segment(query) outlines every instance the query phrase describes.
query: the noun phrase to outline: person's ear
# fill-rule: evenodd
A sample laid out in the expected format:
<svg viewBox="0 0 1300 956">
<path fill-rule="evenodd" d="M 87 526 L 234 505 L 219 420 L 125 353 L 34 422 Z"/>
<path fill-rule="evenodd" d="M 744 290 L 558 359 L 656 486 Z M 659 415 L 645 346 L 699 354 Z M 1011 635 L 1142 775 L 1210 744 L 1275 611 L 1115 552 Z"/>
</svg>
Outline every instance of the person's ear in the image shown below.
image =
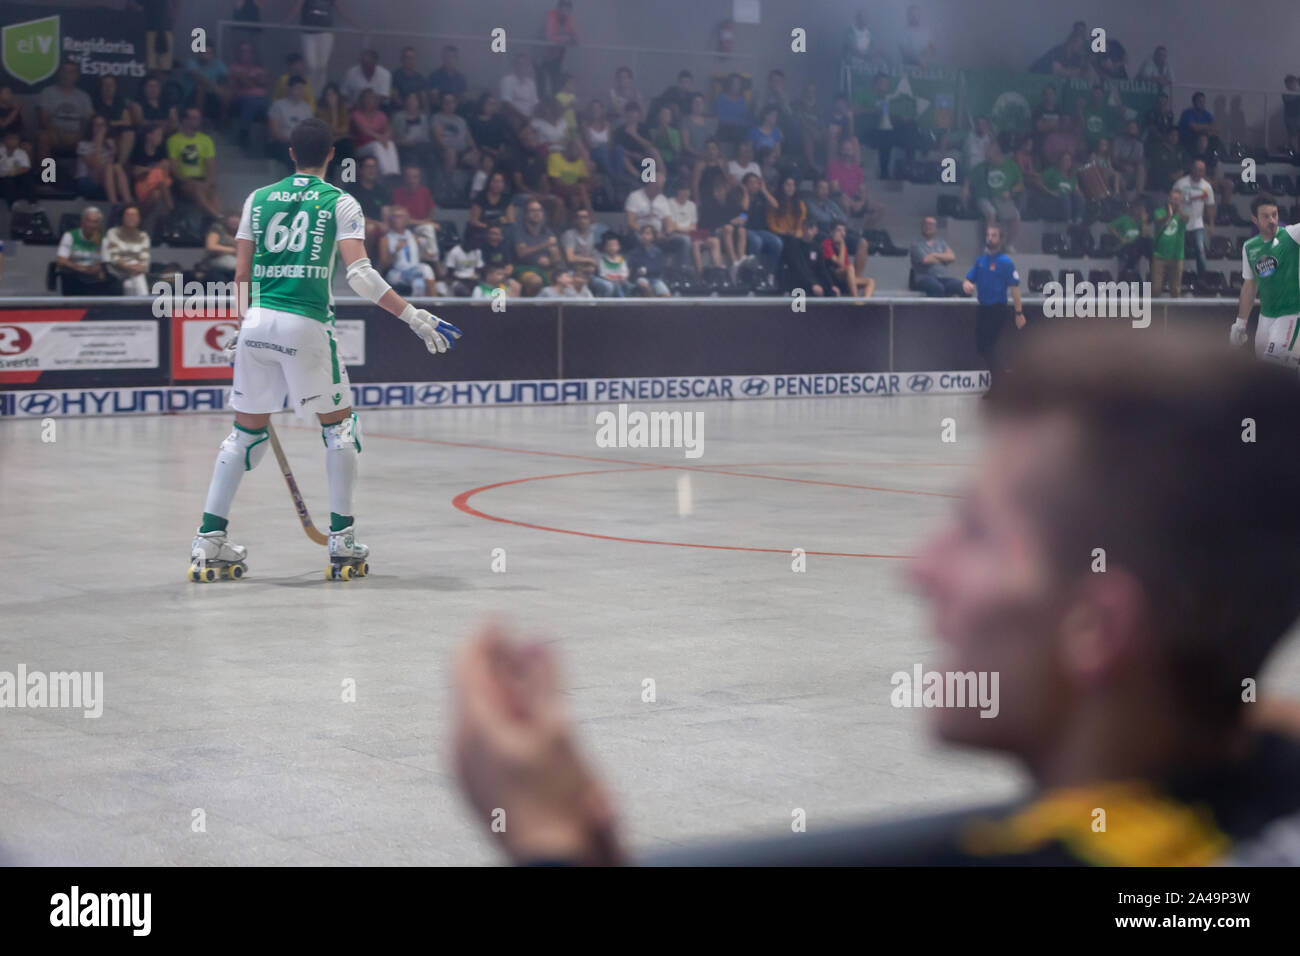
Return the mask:
<svg viewBox="0 0 1300 956">
<path fill-rule="evenodd" d="M 1103 680 L 1136 652 L 1149 625 L 1147 599 L 1140 583 L 1128 570 L 1113 566 L 1107 570 L 1090 575 L 1081 582 L 1061 617 L 1061 634 L 1060 647 L 1063 669 L 1078 683 L 1089 684 Z"/>
</svg>

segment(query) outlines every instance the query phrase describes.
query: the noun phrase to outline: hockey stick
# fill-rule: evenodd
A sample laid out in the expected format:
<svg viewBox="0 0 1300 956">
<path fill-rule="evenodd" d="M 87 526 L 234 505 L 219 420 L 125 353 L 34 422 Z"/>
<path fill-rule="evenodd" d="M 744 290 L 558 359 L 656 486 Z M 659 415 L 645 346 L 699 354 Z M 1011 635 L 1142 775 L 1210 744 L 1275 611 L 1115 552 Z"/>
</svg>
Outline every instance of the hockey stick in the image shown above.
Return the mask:
<svg viewBox="0 0 1300 956">
<path fill-rule="evenodd" d="M 287 485 L 304 530 L 308 537 L 317 544 L 324 545 L 328 544 L 328 537 L 315 527 L 293 475 L 273 426 L 269 422 L 267 428 L 272 448 Z"/>
</svg>

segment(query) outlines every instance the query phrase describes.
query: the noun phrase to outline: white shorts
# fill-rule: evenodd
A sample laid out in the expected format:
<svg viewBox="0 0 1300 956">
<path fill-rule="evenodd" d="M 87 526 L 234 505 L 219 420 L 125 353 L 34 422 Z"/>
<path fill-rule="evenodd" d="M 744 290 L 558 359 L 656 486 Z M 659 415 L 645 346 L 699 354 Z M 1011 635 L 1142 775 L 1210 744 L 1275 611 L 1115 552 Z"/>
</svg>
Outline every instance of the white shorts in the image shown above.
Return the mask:
<svg viewBox="0 0 1300 956">
<path fill-rule="evenodd" d="M 1277 317 L 1259 317 L 1255 344 L 1258 357 L 1267 360 L 1293 367 L 1300 363 L 1300 343 L 1297 336 L 1297 324 L 1300 319 L 1300 315 L 1292 315 Z"/>
<path fill-rule="evenodd" d="M 331 325 L 296 314 L 254 306 L 249 308 L 241 324 L 236 345 L 231 405 L 236 411 L 252 414 L 270 413 L 284 409 L 286 394 L 291 406 L 300 418 L 312 412 L 325 413 L 351 407 L 351 394 L 349 378 Z"/>
</svg>

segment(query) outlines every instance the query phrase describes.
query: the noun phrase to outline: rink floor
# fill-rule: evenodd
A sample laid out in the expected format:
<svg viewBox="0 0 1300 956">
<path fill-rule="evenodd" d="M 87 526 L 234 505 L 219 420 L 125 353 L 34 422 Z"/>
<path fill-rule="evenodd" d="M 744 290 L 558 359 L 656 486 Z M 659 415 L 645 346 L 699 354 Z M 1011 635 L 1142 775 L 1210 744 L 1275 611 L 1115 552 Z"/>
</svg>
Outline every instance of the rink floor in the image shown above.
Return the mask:
<svg viewBox="0 0 1300 956">
<path fill-rule="evenodd" d="M 940 666 L 919 601 L 903 589 L 901 572 L 919 539 L 952 503 L 979 452 L 978 399 L 969 396 L 660 404 L 656 409 L 704 412 L 704 455 L 688 460 L 681 449 L 598 448 L 595 406 L 364 411 L 357 537 L 372 547 L 372 576 L 352 583 L 324 581 L 325 551 L 302 534 L 273 455 L 245 477 L 231 519 L 232 540 L 249 547 L 249 578 L 206 585 L 186 581 L 187 557 L 218 445 L 229 430 L 228 415 L 59 420 L 52 444 L 36 419 L 0 422 L 0 487 L 7 551 L 0 564 L 0 671 L 103 671 L 103 716 L 65 709 L 0 709 L 0 856 L 17 862 L 111 864 L 447 864 L 496 862 L 490 836 L 465 810 L 445 762 L 453 650 L 490 614 L 556 643 L 586 749 L 611 785 L 632 847 L 659 850 L 705 836 L 788 833 L 793 809 L 805 810 L 809 827 L 951 807 L 1010 795 L 1020 781 L 1007 763 L 935 747 L 925 736 L 926 712 L 889 706 L 891 673 Z M 315 519 L 329 523 L 319 429 L 280 416 L 276 425 Z M 1300 657 L 1294 642 L 1275 668 L 1300 687 Z M 940 442 L 940 419 L 956 418 L 958 442 Z M 791 571 L 793 548 L 807 551 L 806 572 Z M 493 571 L 494 549 L 504 549 L 505 572 Z M 655 702 L 642 701 L 646 680 L 654 681 Z"/>
</svg>

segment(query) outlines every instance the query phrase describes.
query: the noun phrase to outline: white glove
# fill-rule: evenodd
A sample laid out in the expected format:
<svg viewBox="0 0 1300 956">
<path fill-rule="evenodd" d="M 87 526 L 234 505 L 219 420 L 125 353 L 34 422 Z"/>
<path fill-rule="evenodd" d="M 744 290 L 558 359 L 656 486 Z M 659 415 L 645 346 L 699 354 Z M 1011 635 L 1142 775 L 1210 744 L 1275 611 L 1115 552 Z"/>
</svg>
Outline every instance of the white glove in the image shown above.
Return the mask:
<svg viewBox="0 0 1300 956">
<path fill-rule="evenodd" d="M 228 363 L 233 365 L 235 361 L 237 341 L 238 341 L 238 332 L 230 337 L 223 347 L 223 354 Z"/>
<path fill-rule="evenodd" d="M 427 311 L 409 304 L 400 316 L 425 343 L 430 353 L 437 354 L 443 353 L 454 347 L 454 340 L 460 337 L 462 331 L 453 325 L 440 319 Z"/>
<path fill-rule="evenodd" d="M 1247 322 L 1239 318 L 1230 328 L 1229 337 L 1231 346 L 1240 347 L 1246 344 L 1248 340 L 1247 326 Z"/>
</svg>

